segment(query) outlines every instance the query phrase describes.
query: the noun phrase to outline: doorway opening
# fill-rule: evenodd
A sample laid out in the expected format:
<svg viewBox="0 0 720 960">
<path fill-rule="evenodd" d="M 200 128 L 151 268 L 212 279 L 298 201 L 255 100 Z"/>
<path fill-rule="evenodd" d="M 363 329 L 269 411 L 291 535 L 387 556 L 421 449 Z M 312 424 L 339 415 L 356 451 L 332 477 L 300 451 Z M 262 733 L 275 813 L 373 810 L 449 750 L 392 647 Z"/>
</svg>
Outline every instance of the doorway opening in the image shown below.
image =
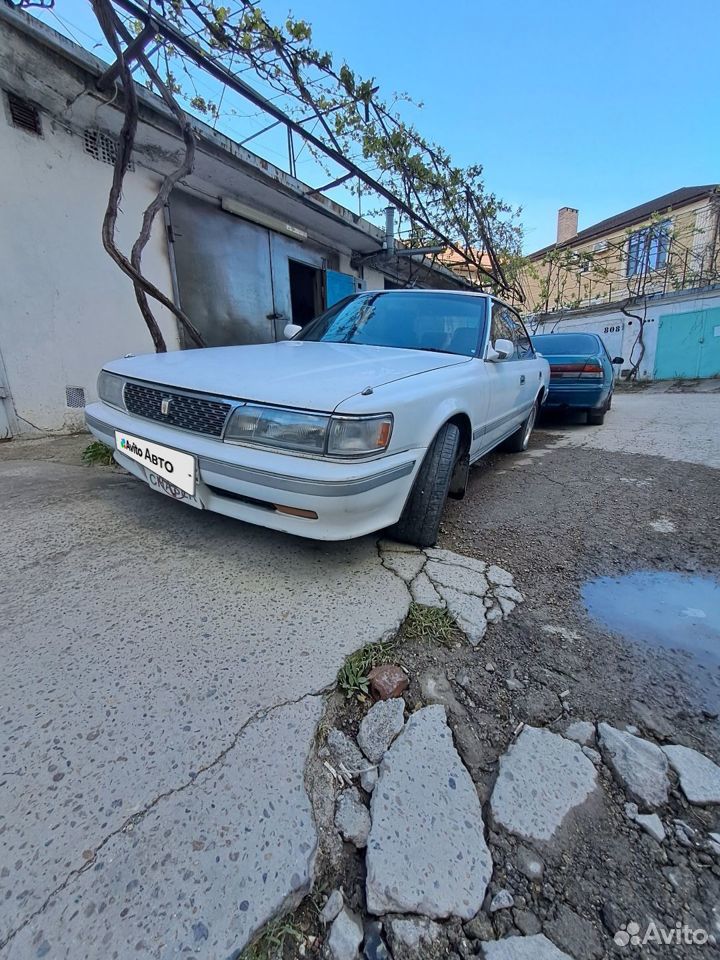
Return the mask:
<svg viewBox="0 0 720 960">
<path fill-rule="evenodd" d="M 323 299 L 322 270 L 291 259 L 289 264 L 290 296 L 291 300 L 292 322 L 303 327 L 321 313 L 323 309 Z"/>
</svg>

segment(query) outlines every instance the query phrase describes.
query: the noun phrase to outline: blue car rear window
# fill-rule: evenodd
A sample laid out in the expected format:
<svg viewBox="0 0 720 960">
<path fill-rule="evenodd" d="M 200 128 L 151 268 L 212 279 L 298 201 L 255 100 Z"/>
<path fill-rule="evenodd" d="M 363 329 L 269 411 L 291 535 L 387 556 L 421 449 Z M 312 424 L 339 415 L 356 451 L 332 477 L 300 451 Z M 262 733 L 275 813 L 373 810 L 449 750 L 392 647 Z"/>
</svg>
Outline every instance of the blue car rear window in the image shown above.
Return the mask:
<svg viewBox="0 0 720 960">
<path fill-rule="evenodd" d="M 599 342 L 595 337 L 585 334 L 569 334 L 552 334 L 533 336 L 532 341 L 535 349 L 546 356 L 559 355 L 597 355 L 601 349 Z"/>
</svg>

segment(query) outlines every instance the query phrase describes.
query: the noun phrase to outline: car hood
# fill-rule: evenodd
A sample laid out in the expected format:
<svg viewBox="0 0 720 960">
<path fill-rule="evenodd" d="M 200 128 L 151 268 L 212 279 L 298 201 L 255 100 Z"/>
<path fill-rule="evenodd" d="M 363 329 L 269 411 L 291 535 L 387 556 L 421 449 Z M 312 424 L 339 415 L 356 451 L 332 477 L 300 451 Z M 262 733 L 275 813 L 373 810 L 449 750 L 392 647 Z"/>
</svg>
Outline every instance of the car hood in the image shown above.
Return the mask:
<svg viewBox="0 0 720 960">
<path fill-rule="evenodd" d="M 376 388 L 394 381 L 469 361 L 469 357 L 416 350 L 354 344 L 302 341 L 283 341 L 275 343 L 198 349 L 129 357 L 106 364 L 104 369 L 136 379 L 194 391 L 277 405 L 330 412 L 343 401 L 369 387 Z"/>
</svg>

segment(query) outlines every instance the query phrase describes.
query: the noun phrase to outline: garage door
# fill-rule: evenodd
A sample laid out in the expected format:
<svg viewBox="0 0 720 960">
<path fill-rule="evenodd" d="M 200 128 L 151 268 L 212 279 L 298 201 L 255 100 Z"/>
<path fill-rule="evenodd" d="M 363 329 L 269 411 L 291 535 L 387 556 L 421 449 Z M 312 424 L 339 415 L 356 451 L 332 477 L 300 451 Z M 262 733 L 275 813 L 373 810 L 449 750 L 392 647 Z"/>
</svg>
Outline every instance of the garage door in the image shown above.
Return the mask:
<svg viewBox="0 0 720 960">
<path fill-rule="evenodd" d="M 660 316 L 659 320 L 655 367 L 656 379 L 696 378 L 720 376 L 720 307 L 704 310 Z"/>
</svg>

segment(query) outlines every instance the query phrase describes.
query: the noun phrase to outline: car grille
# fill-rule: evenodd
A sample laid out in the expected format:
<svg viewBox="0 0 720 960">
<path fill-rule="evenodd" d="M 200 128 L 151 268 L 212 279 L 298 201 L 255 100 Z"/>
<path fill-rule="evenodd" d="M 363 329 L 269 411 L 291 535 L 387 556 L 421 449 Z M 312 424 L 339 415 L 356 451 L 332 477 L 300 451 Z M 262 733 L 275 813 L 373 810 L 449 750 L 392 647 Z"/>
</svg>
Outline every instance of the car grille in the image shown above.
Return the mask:
<svg viewBox="0 0 720 960">
<path fill-rule="evenodd" d="M 231 403 L 168 391 L 158 387 L 131 382 L 127 382 L 124 391 L 125 406 L 129 412 L 137 416 L 160 422 L 189 431 L 216 437 L 221 436 L 228 415 L 231 409 Z M 169 401 L 167 413 L 163 413 L 162 404 L 163 400 Z"/>
</svg>

